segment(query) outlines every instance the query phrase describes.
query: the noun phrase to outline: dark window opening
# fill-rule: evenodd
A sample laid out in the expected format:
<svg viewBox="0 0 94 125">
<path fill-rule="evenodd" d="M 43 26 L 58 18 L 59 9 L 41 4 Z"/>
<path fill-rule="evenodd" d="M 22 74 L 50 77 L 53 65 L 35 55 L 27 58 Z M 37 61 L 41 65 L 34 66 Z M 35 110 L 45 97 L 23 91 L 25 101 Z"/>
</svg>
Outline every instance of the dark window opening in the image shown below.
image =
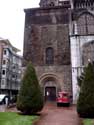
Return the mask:
<svg viewBox="0 0 94 125">
<path fill-rule="evenodd" d="M 4 50 L 4 54 L 5 56 L 7 52 L 5 51 L 7 50 Z"/>
<path fill-rule="evenodd" d="M 50 6 L 54 6 L 54 3 L 52 2 L 51 1 Z"/>
<path fill-rule="evenodd" d="M 52 47 L 48 47 L 46 50 L 46 64 L 48 64 L 49 65 L 54 63 L 54 51 Z"/>
<path fill-rule="evenodd" d="M 15 75 L 12 75 L 13 78 L 15 78 Z"/>
<path fill-rule="evenodd" d="M 16 69 L 15 65 L 14 67 L 13 65 L 13 69 Z"/>
<path fill-rule="evenodd" d="M 6 60 L 3 60 L 3 64 L 6 64 Z"/>
<path fill-rule="evenodd" d="M 5 75 L 5 70 L 2 70 L 2 74 Z"/>
</svg>

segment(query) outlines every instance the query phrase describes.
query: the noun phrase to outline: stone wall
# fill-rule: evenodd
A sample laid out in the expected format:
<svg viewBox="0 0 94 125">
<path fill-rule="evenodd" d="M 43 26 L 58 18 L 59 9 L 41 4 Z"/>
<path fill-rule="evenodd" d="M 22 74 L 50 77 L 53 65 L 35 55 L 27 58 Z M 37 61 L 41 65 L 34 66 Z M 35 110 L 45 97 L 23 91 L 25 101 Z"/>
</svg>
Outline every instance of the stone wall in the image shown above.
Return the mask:
<svg viewBox="0 0 94 125">
<path fill-rule="evenodd" d="M 24 59 L 28 61 L 32 61 L 34 65 L 45 65 L 45 49 L 48 47 L 53 47 L 55 52 L 54 58 L 55 62 L 55 65 L 66 65 L 70 64 L 70 49 L 69 32 L 69 15 L 68 10 L 64 9 L 56 9 L 58 8 L 50 10 L 52 9 L 45 10 L 47 9 L 41 10 L 42 9 L 36 10 L 38 9 L 32 10 L 28 10 L 26 14 L 25 32 L 24 45 Z"/>
<path fill-rule="evenodd" d="M 61 90 L 65 90 L 71 93 L 72 93 L 72 92 L 71 88 L 72 90 L 71 82 L 71 69 L 69 64 L 69 66 L 67 65 L 63 66 L 38 66 L 34 67 L 36 68 L 37 75 L 40 83 L 41 79 L 43 79 L 45 75 L 45 77 L 48 76 L 46 77 L 51 76 L 56 76 L 54 77 L 58 78 L 58 83 L 61 88 Z"/>
<path fill-rule="evenodd" d="M 71 68 L 70 53 L 70 49 L 69 30 L 69 10 L 66 8 L 55 7 L 51 8 L 46 8 L 42 9 L 42 8 L 33 9 L 29 9 L 25 10 L 26 17 L 25 20 L 25 26 L 24 45 L 24 62 L 23 64 L 25 65 L 29 62 L 27 61 L 31 61 L 35 67 L 37 72 L 37 74 L 40 84 L 42 84 L 41 78 L 45 77 L 44 76 L 52 77 L 57 79 L 57 84 L 60 86 L 61 90 L 65 90 L 71 93 L 72 93 L 71 79 Z M 53 48 L 54 52 L 54 63 L 51 65 L 46 64 L 46 48 L 47 48 L 49 47 Z"/>
</svg>

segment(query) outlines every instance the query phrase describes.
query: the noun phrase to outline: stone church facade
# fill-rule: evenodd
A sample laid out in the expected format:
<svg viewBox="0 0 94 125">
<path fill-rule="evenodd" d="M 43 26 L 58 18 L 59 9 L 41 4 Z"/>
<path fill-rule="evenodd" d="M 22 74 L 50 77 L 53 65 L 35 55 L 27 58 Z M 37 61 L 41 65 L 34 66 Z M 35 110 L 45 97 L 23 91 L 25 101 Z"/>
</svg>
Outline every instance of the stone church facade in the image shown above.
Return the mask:
<svg viewBox="0 0 94 125">
<path fill-rule="evenodd" d="M 82 54 L 83 59 L 83 63 L 84 65 L 88 65 L 88 61 L 94 63 L 94 40 L 92 41 L 91 41 L 87 43 L 86 42 L 83 46 L 83 53 L 82 51 L 83 56 Z"/>
<path fill-rule="evenodd" d="M 84 43 L 89 42 L 89 40 L 93 40 L 94 36 L 94 25 L 93 8 L 94 2 L 91 0 L 91 2 L 86 1 L 82 2 L 79 0 L 73 0 L 75 1 L 69 0 L 41 0 L 40 3 L 40 7 L 38 8 L 25 9 L 25 22 L 24 43 L 24 51 L 23 58 L 24 56 L 23 67 L 24 65 L 25 67 L 30 60 L 33 64 L 36 70 L 39 81 L 44 93 L 44 97 L 47 99 L 51 100 L 55 100 L 57 95 L 58 90 L 59 91 L 66 91 L 73 95 L 73 101 L 75 101 L 77 97 L 76 96 L 78 90 L 77 85 L 77 79 L 76 81 L 77 76 L 81 73 L 82 69 L 82 47 Z M 79 74 L 78 73 L 79 68 L 80 69 Z M 87 41 L 84 40 L 87 39 Z"/>
<path fill-rule="evenodd" d="M 88 52 L 84 50 L 87 48 L 83 47 L 83 46 L 88 43 L 89 43 L 94 40 L 94 1 L 92 0 L 73 0 L 73 7 L 71 11 L 71 17 L 70 21 L 71 19 L 70 26 L 70 38 L 71 52 L 71 56 L 72 72 L 72 85 L 73 95 L 73 99 L 74 103 L 75 103 L 78 97 L 79 92 L 79 88 L 77 84 L 77 76 L 78 76 L 83 72 L 83 68 L 90 58 L 90 56 L 88 56 L 87 62 L 84 58 L 85 53 L 82 52 Z"/>
</svg>

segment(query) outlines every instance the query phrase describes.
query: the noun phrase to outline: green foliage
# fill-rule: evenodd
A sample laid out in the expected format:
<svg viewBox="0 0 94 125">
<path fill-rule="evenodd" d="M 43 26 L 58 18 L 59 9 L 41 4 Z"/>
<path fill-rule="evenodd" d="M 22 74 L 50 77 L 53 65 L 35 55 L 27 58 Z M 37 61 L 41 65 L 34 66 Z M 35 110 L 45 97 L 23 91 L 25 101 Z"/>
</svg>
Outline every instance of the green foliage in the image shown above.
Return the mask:
<svg viewBox="0 0 94 125">
<path fill-rule="evenodd" d="M 17 106 L 18 110 L 22 111 L 24 114 L 32 114 L 42 110 L 43 106 L 43 97 L 40 86 L 39 85 L 35 70 L 31 63 L 29 63 L 27 67 L 24 75 L 22 81 L 21 90 L 20 88 L 19 94 L 17 100 Z"/>
<path fill-rule="evenodd" d="M 82 81 L 82 84 L 81 84 L 79 96 L 77 104 L 77 110 L 78 114 L 82 117 L 94 117 L 94 65 L 90 63 L 89 63 L 85 70 L 84 75 L 84 77 Z"/>
<path fill-rule="evenodd" d="M 83 119 L 83 125 L 94 125 L 94 119 Z"/>
</svg>

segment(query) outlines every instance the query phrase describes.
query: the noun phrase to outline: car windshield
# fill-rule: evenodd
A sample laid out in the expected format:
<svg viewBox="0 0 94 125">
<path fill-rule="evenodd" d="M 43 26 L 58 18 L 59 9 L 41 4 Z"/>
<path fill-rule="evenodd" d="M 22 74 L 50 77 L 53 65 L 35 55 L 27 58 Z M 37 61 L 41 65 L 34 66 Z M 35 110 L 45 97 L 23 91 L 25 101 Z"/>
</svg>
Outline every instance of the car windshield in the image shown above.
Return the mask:
<svg viewBox="0 0 94 125">
<path fill-rule="evenodd" d="M 0 95 L 0 101 L 2 101 L 6 95 Z"/>
<path fill-rule="evenodd" d="M 62 95 L 67 97 L 69 95 L 66 93 L 62 93 L 64 94 Z"/>
</svg>

